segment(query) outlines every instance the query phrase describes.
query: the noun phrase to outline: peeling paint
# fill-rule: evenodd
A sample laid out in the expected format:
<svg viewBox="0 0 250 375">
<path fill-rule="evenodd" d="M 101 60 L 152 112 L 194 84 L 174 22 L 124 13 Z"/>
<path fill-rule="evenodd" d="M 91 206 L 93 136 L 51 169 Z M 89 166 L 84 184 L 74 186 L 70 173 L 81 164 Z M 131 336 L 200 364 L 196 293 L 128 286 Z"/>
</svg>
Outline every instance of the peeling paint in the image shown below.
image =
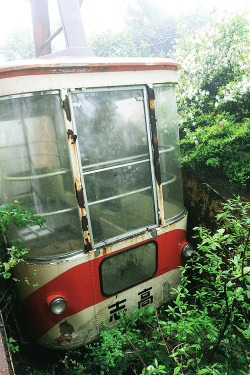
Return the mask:
<svg viewBox="0 0 250 375">
<path fill-rule="evenodd" d="M 71 144 L 75 144 L 76 143 L 77 135 L 75 135 L 71 129 L 68 129 L 67 133 L 68 139 L 69 140 L 71 141 Z"/>
<path fill-rule="evenodd" d="M 85 237 L 84 239 L 85 245 L 85 250 L 88 252 L 92 250 L 92 247 L 91 242 L 89 237 Z"/>
<path fill-rule="evenodd" d="M 69 102 L 68 96 L 66 94 L 65 99 L 63 102 L 63 106 L 62 104 L 64 110 L 66 114 L 67 119 L 70 123 L 72 121 L 71 118 L 71 114 Z M 72 133 L 74 132 L 72 131 L 71 131 Z"/>
<path fill-rule="evenodd" d="M 84 231 L 88 231 L 88 221 L 86 216 L 83 216 L 82 219 L 82 227 Z"/>
<path fill-rule="evenodd" d="M 60 336 L 55 340 L 59 343 L 63 341 L 71 341 L 72 337 L 72 335 L 75 331 L 73 326 L 67 322 L 67 319 L 59 325 L 60 331 Z"/>
<path fill-rule="evenodd" d="M 78 204 L 80 208 L 85 208 L 85 204 L 83 195 L 83 191 L 82 187 L 79 191 L 77 188 L 77 186 L 75 183 L 75 188 L 77 200 Z M 79 188 L 79 183 L 78 186 Z"/>
</svg>

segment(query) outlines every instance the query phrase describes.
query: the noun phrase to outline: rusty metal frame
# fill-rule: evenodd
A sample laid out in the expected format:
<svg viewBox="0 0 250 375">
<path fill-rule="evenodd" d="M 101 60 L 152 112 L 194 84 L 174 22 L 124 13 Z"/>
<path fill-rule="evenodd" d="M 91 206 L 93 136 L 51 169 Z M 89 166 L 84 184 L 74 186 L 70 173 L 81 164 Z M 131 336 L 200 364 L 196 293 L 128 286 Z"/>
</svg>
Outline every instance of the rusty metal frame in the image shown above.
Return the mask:
<svg viewBox="0 0 250 375">
<path fill-rule="evenodd" d="M 99 248 L 111 243 L 115 241 L 122 240 L 127 237 L 131 237 L 139 234 L 146 230 L 157 228 L 159 226 L 158 205 L 158 201 L 155 183 L 155 176 L 153 162 L 153 155 L 151 134 L 150 123 L 150 119 L 148 105 L 148 97 L 146 85 L 140 85 L 136 86 L 129 85 L 129 86 L 105 87 L 98 88 L 94 89 L 84 89 L 84 92 L 91 92 L 112 90 L 116 91 L 127 90 L 142 90 L 143 94 L 143 103 L 145 122 L 145 129 L 148 142 L 148 147 L 150 167 L 151 172 L 152 184 L 152 196 L 154 208 L 155 222 L 151 225 L 146 227 L 140 228 L 136 230 L 127 232 L 123 235 L 116 236 L 95 244 L 91 225 L 91 220 L 89 220 L 89 229 L 90 233 L 91 241 L 94 246 Z M 84 172 L 82 167 L 80 171 L 83 189 L 84 199 L 86 203 L 86 208 L 87 217 L 90 218 L 88 206 L 91 206 L 91 203 L 87 203 L 87 198 L 86 191 L 84 183 L 84 175 L 90 173 L 97 172 L 95 171 L 88 172 Z M 74 115 L 74 110 L 71 114 L 73 125 L 73 130 L 76 137 L 77 137 L 77 132 Z M 78 165 L 81 166 L 81 159 L 79 146 L 77 143 L 76 147 L 77 153 Z M 84 93 L 80 88 L 75 90 L 71 90 L 71 92 L 76 93 Z M 73 108 L 73 104 L 69 93 L 69 101 L 71 108 Z M 130 165 L 128 163 L 123 165 Z M 105 170 L 106 168 L 100 169 Z"/>
<path fill-rule="evenodd" d="M 154 90 L 148 86 L 147 85 L 149 116 L 150 114 L 150 122 L 152 139 L 151 142 L 153 149 L 153 157 L 155 174 L 155 178 L 157 189 L 158 207 L 158 211 L 160 223 L 160 227 L 161 226 L 165 225 L 165 221 L 164 208 L 162 188 L 161 178 L 160 161 L 158 143 L 157 129 L 156 122 L 157 122 L 155 114 L 155 97 Z"/>
<path fill-rule="evenodd" d="M 70 105 L 70 100 L 68 95 L 68 91 L 66 89 L 61 91 L 61 99 L 62 103 L 64 120 L 68 141 L 69 150 L 72 169 L 75 186 L 75 189 L 81 223 L 81 227 L 83 232 L 85 251 L 88 252 L 92 249 L 92 243 L 91 239 L 87 213 L 85 205 L 84 189 L 81 178 L 80 174 L 79 161 L 77 157 L 76 144 L 77 135 L 74 133 L 74 129 L 72 121 L 72 116 L 71 111 L 72 105 Z"/>
</svg>

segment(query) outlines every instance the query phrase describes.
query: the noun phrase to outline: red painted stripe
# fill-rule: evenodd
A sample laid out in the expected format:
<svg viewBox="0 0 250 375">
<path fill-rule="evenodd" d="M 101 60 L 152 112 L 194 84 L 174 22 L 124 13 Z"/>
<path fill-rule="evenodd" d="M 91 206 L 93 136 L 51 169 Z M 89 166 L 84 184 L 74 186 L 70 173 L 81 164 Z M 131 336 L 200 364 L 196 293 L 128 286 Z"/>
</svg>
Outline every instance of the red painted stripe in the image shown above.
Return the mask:
<svg viewBox="0 0 250 375">
<path fill-rule="evenodd" d="M 47 283 L 24 299 L 23 304 L 24 315 L 30 326 L 33 337 L 37 339 L 51 329 L 53 326 L 66 318 L 79 312 L 108 298 L 103 296 L 101 293 L 99 277 L 99 265 L 105 256 L 103 256 L 78 265 L 68 270 Z M 181 249 L 182 245 L 185 240 L 186 232 L 183 230 L 175 230 L 162 235 L 155 238 L 158 245 L 158 270 L 154 278 L 176 268 L 181 265 Z M 49 310 L 46 300 L 49 295 L 57 295 L 66 297 L 68 307 L 62 315 L 53 315 Z"/>
</svg>

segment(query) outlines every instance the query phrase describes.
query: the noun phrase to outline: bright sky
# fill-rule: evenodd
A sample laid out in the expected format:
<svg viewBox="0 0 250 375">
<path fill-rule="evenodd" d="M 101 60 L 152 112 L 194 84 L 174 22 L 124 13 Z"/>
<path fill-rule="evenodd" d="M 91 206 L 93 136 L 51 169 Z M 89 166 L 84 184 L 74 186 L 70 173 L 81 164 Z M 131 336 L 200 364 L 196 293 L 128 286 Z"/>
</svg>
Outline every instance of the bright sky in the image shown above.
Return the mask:
<svg viewBox="0 0 250 375">
<path fill-rule="evenodd" d="M 87 36 L 94 32 L 99 32 L 107 29 L 120 30 L 124 24 L 123 20 L 125 13 L 126 1 L 122 0 L 84 0 L 82 7 L 82 12 L 84 21 L 85 29 Z M 10 32 L 16 29 L 25 27 L 27 28 L 31 28 L 31 15 L 29 1 L 27 0 L 0 0 L 1 6 L 2 4 L 0 15 L 0 45 L 5 41 Z M 174 0 L 152 0 L 164 9 L 169 14 L 175 14 L 187 12 L 196 9 L 206 9 L 213 10 L 213 8 L 221 9 L 225 9 L 233 11 L 237 9 L 241 9 L 250 11 L 250 0 Z M 49 0 L 52 4 L 56 5 L 56 0 Z"/>
</svg>

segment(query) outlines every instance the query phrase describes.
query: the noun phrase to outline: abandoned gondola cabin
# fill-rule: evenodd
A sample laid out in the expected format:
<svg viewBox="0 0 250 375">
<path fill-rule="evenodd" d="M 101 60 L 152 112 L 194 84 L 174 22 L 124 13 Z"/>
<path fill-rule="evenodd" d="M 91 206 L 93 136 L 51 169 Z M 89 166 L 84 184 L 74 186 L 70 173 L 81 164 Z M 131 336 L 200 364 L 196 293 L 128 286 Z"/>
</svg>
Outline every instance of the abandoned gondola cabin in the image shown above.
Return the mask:
<svg viewBox="0 0 250 375">
<path fill-rule="evenodd" d="M 179 64 L 165 59 L 110 59 L 92 58 L 58 58 L 20 62 L 16 64 L 7 64 L 0 69 L 0 113 L 1 203 L 22 202 L 22 206 L 46 221 L 42 228 L 31 223 L 22 229 L 9 225 L 8 240 L 17 240 L 30 249 L 24 261 L 17 266 L 16 275 L 21 281 L 18 285 L 19 299 L 24 318 L 30 328 L 30 338 L 47 348 L 73 348 L 97 339 L 102 321 L 114 323 L 119 319 L 119 314 L 141 309 L 148 304 L 159 306 L 171 298 L 171 289 L 177 287 L 180 281 L 180 271 L 178 267 L 182 264 L 182 253 L 187 251 L 186 234 L 187 215 L 183 203 L 175 91 Z M 22 282 L 27 278 L 29 283 Z"/>
</svg>

